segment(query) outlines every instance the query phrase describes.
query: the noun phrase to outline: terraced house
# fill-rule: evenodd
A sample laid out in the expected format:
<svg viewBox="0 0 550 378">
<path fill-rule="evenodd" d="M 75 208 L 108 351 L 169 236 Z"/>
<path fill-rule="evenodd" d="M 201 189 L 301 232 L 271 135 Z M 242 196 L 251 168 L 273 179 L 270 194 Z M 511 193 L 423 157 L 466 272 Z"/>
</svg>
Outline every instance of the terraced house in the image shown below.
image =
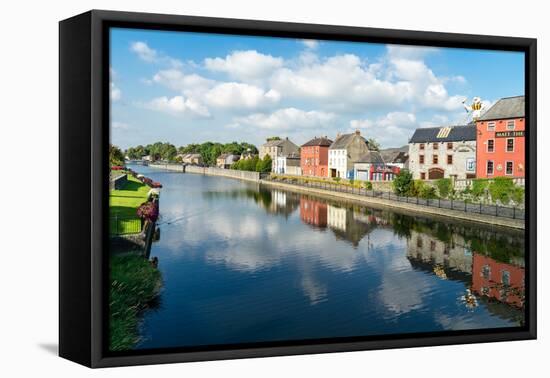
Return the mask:
<svg viewBox="0 0 550 378">
<path fill-rule="evenodd" d="M 336 139 L 331 145 L 329 149 L 329 176 L 347 179 L 354 179 L 354 164 L 369 151 L 368 144 L 364 137 L 362 137 L 360 131 L 356 130 L 354 133 L 346 134 L 339 134 Z"/>
<path fill-rule="evenodd" d="M 278 156 L 287 156 L 294 153 L 296 154 L 299 153 L 299 147 L 288 139 L 287 137 L 283 139 L 269 139 L 260 147 L 259 152 L 259 158 L 262 159 L 268 154 L 274 162 Z"/>
<path fill-rule="evenodd" d="M 300 153 L 300 159 L 302 175 L 308 176 L 327 177 L 328 175 L 329 161 L 328 163 L 329 148 L 333 141 L 324 136 L 322 137 L 316 137 L 310 140 L 301 146 Z"/>
<path fill-rule="evenodd" d="M 490 178 L 500 176 L 519 178 L 525 177 L 525 96 L 517 96 L 500 99 L 479 118 L 476 123 L 477 129 L 477 177 L 484 178 Z"/>
<path fill-rule="evenodd" d="M 472 124 L 460 126 L 451 126 L 427 128 L 420 128 L 415 131 L 409 142 L 409 169 L 412 174 L 414 179 L 437 179 L 444 178 L 463 179 L 476 177 L 476 126 Z"/>
</svg>

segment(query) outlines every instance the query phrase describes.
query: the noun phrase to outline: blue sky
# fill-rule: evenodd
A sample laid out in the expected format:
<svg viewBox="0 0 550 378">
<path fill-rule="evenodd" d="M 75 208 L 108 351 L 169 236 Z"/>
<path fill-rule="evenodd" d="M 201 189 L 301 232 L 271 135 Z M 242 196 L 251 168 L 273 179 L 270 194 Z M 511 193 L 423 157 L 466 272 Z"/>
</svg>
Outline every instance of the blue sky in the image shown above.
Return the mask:
<svg viewBox="0 0 550 378">
<path fill-rule="evenodd" d="M 287 136 L 299 145 L 316 136 L 325 135 L 334 140 L 336 134 L 360 129 L 364 137 L 377 139 L 385 148 L 405 145 L 416 128 L 460 124 L 468 120 L 461 101 L 477 96 L 481 97 L 487 108 L 499 98 L 524 94 L 524 57 L 523 53 L 475 50 L 291 39 L 140 30 L 115 28 L 111 30 L 111 138 L 113 143 L 123 148 L 160 141 L 168 141 L 178 146 L 190 143 L 244 141 L 259 145 L 269 136 Z"/>
</svg>

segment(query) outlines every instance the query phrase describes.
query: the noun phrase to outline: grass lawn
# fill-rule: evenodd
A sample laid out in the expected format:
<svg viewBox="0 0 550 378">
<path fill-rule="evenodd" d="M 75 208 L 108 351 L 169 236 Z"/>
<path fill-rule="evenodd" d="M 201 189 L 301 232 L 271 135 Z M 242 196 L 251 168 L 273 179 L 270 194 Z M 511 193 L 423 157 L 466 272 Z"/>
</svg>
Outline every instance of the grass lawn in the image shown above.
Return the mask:
<svg viewBox="0 0 550 378">
<path fill-rule="evenodd" d="M 137 233 L 141 232 L 141 221 L 137 216 L 136 212 L 138 207 L 147 200 L 147 195 L 150 190 L 149 187 L 130 175 L 128 175 L 128 181 L 122 190 L 110 190 L 110 234 L 122 234 Z"/>
<path fill-rule="evenodd" d="M 156 297 L 162 284 L 161 274 L 147 259 L 141 256 L 129 255 L 127 256 L 112 256 L 110 260 L 110 298 L 109 302 L 110 312 L 110 338 L 109 347 L 111 351 L 116 351 L 132 349 L 139 341 L 138 329 L 140 313 L 151 305 L 151 301 Z"/>
</svg>

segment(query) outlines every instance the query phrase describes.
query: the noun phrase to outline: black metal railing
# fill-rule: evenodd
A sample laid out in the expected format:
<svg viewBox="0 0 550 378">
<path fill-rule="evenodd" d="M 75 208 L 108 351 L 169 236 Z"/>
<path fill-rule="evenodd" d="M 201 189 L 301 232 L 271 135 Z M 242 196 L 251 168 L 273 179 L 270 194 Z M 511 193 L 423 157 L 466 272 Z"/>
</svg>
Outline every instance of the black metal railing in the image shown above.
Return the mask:
<svg viewBox="0 0 550 378">
<path fill-rule="evenodd" d="M 425 206 L 480 214 L 521 220 L 525 220 L 525 209 L 520 207 L 514 207 L 507 206 L 477 203 L 470 203 L 462 200 L 444 199 L 437 198 L 433 199 L 405 196 L 400 196 L 388 191 L 378 191 L 371 189 L 361 188 L 329 182 L 304 180 L 299 178 L 283 179 L 274 178 L 270 176 L 266 176 L 261 179 L 299 186 L 358 195 L 395 201 Z"/>
</svg>

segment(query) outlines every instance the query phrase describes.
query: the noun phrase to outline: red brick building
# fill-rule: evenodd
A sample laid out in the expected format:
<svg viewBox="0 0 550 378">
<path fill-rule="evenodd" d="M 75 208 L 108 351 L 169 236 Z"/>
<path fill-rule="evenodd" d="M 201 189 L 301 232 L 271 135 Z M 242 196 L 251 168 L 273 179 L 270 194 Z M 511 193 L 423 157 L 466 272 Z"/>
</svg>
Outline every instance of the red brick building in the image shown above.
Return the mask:
<svg viewBox="0 0 550 378">
<path fill-rule="evenodd" d="M 328 157 L 329 147 L 334 142 L 326 137 L 315 137 L 315 138 L 302 145 L 300 150 L 302 175 L 307 176 L 328 177 Z"/>
<path fill-rule="evenodd" d="M 478 178 L 489 178 L 501 176 L 515 178 L 525 178 L 525 96 L 517 96 L 500 99 L 483 115 L 476 121 L 477 135 L 477 142 L 476 171 Z"/>
</svg>

